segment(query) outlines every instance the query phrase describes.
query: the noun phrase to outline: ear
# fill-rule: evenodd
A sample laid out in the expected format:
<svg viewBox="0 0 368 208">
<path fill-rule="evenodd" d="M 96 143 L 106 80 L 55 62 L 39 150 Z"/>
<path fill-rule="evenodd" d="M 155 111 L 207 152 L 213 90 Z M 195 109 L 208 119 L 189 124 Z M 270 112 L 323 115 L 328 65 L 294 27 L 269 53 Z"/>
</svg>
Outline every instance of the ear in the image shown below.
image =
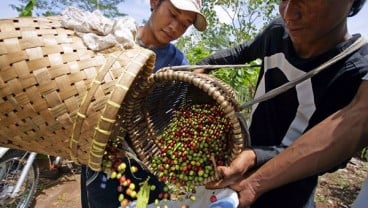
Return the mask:
<svg viewBox="0 0 368 208">
<path fill-rule="evenodd" d="M 158 4 L 159 4 L 160 0 L 150 0 L 150 4 L 151 10 L 157 9 L 156 8 Z"/>
</svg>

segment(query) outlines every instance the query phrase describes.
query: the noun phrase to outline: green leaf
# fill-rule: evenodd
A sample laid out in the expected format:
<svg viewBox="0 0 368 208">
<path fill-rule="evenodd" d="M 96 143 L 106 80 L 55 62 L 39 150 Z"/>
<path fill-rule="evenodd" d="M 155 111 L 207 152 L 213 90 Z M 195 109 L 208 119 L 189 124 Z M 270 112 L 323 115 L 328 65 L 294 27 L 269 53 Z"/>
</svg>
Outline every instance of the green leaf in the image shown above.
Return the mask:
<svg viewBox="0 0 368 208">
<path fill-rule="evenodd" d="M 21 11 L 19 16 L 21 17 L 32 16 L 33 8 L 34 8 L 35 0 L 29 0 L 29 1 L 26 6 L 21 10 L 23 11 Z"/>
<path fill-rule="evenodd" d="M 149 176 L 145 181 L 140 184 L 140 189 L 137 195 L 137 208 L 146 208 L 148 204 L 150 192 L 150 186 L 148 182 L 150 178 Z"/>
</svg>

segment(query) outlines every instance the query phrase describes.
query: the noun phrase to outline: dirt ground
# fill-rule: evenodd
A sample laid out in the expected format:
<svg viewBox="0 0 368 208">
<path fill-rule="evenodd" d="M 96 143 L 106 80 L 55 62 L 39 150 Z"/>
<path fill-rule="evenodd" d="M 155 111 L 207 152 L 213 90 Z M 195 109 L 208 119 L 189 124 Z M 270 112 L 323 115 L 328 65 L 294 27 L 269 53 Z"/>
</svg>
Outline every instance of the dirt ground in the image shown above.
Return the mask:
<svg viewBox="0 0 368 208">
<path fill-rule="evenodd" d="M 364 181 L 368 175 L 368 162 L 366 162 L 356 158 L 352 158 L 346 167 L 332 173 L 328 173 L 323 175 L 319 180 L 319 184 L 316 195 L 315 199 L 318 208 L 347 208 L 351 206 L 358 194 Z"/>
<path fill-rule="evenodd" d="M 35 198 L 33 207 L 38 208 L 81 208 L 80 197 L 80 174 L 78 173 L 76 174 L 68 173 L 63 175 L 59 178 L 57 180 L 41 178 L 40 181 L 40 186 Z"/>
<path fill-rule="evenodd" d="M 324 174 L 320 179 L 315 200 L 318 208 L 346 208 L 350 207 L 357 195 L 364 180 L 368 175 L 368 163 L 354 157 L 348 164 L 346 168 L 337 171 L 333 173 Z M 80 173 L 65 173 L 56 180 L 41 178 L 40 183 L 40 188 L 35 199 L 33 208 L 80 208 Z"/>
</svg>

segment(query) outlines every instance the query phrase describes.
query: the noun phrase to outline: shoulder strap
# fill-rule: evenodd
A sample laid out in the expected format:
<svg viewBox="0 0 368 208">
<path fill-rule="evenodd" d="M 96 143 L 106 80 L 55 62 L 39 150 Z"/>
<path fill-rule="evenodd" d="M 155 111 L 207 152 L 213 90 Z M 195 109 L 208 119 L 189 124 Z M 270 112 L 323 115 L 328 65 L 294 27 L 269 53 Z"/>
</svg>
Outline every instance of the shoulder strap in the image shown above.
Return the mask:
<svg viewBox="0 0 368 208">
<path fill-rule="evenodd" d="M 253 105 L 254 104 L 259 103 L 272 98 L 294 87 L 298 84 L 310 78 L 319 73 L 325 69 L 329 66 L 335 63 L 350 54 L 357 50 L 365 44 L 368 42 L 362 37 L 359 37 L 355 42 L 340 53 L 331 59 L 322 64 L 316 68 L 301 76 L 274 89 L 273 89 L 259 97 L 249 102 L 244 103 L 240 107 L 240 111 L 241 111 Z"/>
</svg>

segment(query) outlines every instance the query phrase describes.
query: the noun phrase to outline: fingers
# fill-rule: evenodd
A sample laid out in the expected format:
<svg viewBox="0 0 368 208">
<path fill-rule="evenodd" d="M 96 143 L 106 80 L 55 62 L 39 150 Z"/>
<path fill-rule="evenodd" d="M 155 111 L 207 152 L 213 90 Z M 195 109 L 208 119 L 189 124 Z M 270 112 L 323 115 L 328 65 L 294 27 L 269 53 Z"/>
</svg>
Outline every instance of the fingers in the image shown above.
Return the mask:
<svg viewBox="0 0 368 208">
<path fill-rule="evenodd" d="M 255 158 L 253 150 L 244 150 L 244 151 L 240 153 L 228 167 L 226 166 L 221 166 L 217 167 L 216 172 L 219 176 L 221 176 L 218 180 L 212 181 L 206 184 L 205 187 L 208 189 L 217 189 L 227 187 L 234 184 L 239 182 L 243 178 L 244 178 L 246 173 L 248 170 L 248 168 L 253 166 L 254 164 L 254 158 Z M 238 185 L 234 187 L 240 190 Z"/>
<path fill-rule="evenodd" d="M 205 187 L 208 189 L 215 189 L 224 188 L 229 185 L 228 179 L 229 180 L 230 180 L 229 176 L 225 175 L 224 173 L 226 168 L 228 167 L 222 166 L 218 166 L 216 171 L 219 176 L 219 179 L 214 181 L 212 181 L 206 184 Z"/>
<path fill-rule="evenodd" d="M 224 188 L 229 186 L 233 184 L 241 178 L 242 176 L 237 169 L 231 168 L 233 167 L 219 166 L 217 169 L 217 174 L 219 175 L 219 179 L 214 181 L 212 181 L 206 184 L 205 187 L 209 189 L 215 189 Z"/>
<path fill-rule="evenodd" d="M 254 203 L 258 196 L 257 193 L 252 185 L 246 178 L 240 179 L 235 175 L 229 176 L 232 174 L 228 175 L 227 174 L 227 178 L 222 178 L 216 181 L 208 182 L 210 183 L 206 184 L 206 188 L 211 189 L 216 189 L 228 187 L 232 189 L 237 192 L 238 192 L 239 205 L 237 206 L 240 208 L 244 208 L 248 207 L 253 203 Z M 222 167 L 218 170 L 224 172 L 229 171 L 229 167 Z"/>
</svg>

